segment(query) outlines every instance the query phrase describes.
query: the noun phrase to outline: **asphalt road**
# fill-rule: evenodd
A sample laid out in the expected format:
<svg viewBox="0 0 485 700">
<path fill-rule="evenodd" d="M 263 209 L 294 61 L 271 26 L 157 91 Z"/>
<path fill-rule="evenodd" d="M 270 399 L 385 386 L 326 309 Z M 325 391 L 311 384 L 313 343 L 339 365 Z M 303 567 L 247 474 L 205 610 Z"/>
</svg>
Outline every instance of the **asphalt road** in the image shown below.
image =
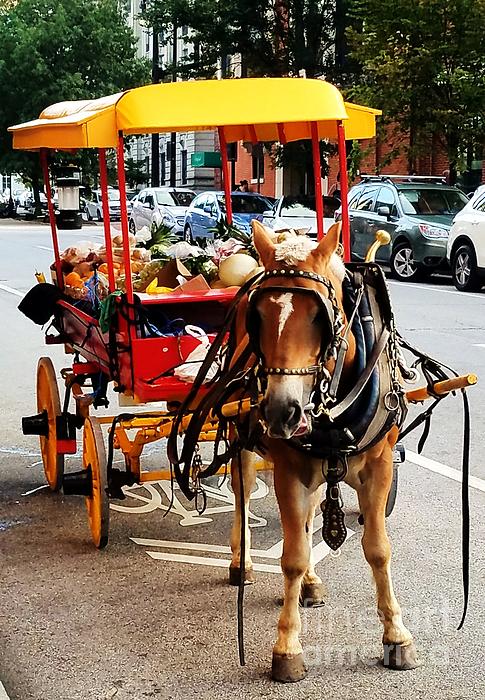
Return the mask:
<svg viewBox="0 0 485 700">
<path fill-rule="evenodd" d="M 83 500 L 38 490 L 44 481 L 36 439 L 21 435 L 20 418 L 35 412 L 35 369 L 39 356 L 50 355 L 59 369 L 68 362 L 59 348 L 45 348 L 42 331 L 16 311 L 21 295 L 33 285 L 35 268 L 47 271 L 51 258 L 48 226 L 0 226 L 1 394 L 0 473 L 0 677 L 11 700 L 110 700 L 251 698 L 372 700 L 409 697 L 426 700 L 477 700 L 484 697 L 485 533 L 483 510 L 485 503 L 485 393 L 481 384 L 469 391 L 472 414 L 471 472 L 476 477 L 470 490 L 472 510 L 472 579 L 469 615 L 464 630 L 456 632 L 462 606 L 460 541 L 461 533 L 460 483 L 462 415 L 460 399 L 450 397 L 438 407 L 422 460 L 415 455 L 416 437 L 405 440 L 410 459 L 401 467 L 398 502 L 388 524 L 394 547 L 393 564 L 395 588 L 424 664 L 419 670 L 403 673 L 386 671 L 375 662 L 380 652 L 381 629 L 375 614 L 373 584 L 361 550 L 354 493 L 345 491 L 346 522 L 352 533 L 338 558 L 327 555 L 317 531 L 314 537 L 319 572 L 329 588 L 328 602 L 322 609 L 303 611 L 303 642 L 311 672 L 303 682 L 288 687 L 271 682 L 269 670 L 282 583 L 278 560 L 281 536 L 270 473 L 262 474 L 251 506 L 257 583 L 245 591 L 246 667 L 238 667 L 236 640 L 236 592 L 226 585 L 226 563 L 232 501 L 229 487 L 210 481 L 209 509 L 201 518 L 178 493 L 174 511 L 164 519 L 169 490 L 164 482 L 137 489 L 111 512 L 110 544 L 104 552 L 96 552 L 90 543 Z M 426 285 L 390 284 L 400 332 L 422 348 L 462 372 L 473 371 L 485 379 L 485 294 L 460 294 L 444 279 Z M 157 467 L 164 460 L 163 446 L 157 445 L 150 450 L 145 464 Z M 101 240 L 102 229 L 86 226 L 81 238 Z M 63 234 L 62 246 L 80 238 L 78 233 Z M 68 468 L 76 468 L 80 456 L 68 459 Z"/>
</svg>

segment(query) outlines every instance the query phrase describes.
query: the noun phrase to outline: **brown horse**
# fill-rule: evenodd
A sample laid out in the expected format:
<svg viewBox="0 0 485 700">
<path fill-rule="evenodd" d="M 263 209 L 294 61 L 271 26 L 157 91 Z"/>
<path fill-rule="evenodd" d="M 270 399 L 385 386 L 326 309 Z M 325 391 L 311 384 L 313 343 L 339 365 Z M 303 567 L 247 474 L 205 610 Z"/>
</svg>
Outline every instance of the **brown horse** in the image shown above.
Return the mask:
<svg viewBox="0 0 485 700">
<path fill-rule="evenodd" d="M 276 244 L 263 225 L 253 221 L 254 244 L 266 271 L 285 270 L 286 276 L 278 277 L 278 289 L 258 294 L 255 312 L 258 317 L 258 340 L 267 374 L 266 390 L 260 409 L 266 428 L 265 446 L 274 465 L 274 483 L 281 516 L 284 538 L 281 565 L 284 577 L 284 602 L 278 624 L 278 637 L 273 649 L 272 676 L 276 680 L 288 683 L 302 679 L 306 672 L 299 635 L 301 628 L 299 601 L 303 600 L 307 606 L 323 603 L 324 587 L 313 567 L 310 554 L 315 510 L 322 499 L 323 473 L 321 459 L 314 459 L 290 447 L 287 440 L 307 428 L 306 410 L 316 375 L 300 370 L 316 366 L 321 356 L 322 334 L 332 334 L 322 318 L 322 307 L 317 300 L 317 294 L 294 293 L 296 286 L 313 290 L 321 296 L 329 291 L 310 276 L 297 277 L 300 270 L 316 274 L 329 282 L 345 323 L 342 294 L 342 283 L 345 271 L 342 261 L 336 254 L 341 224 L 333 225 L 318 246 L 305 237 L 297 237 Z M 391 550 L 385 523 L 386 502 L 392 479 L 394 446 L 398 431 L 394 425 L 376 445 L 351 459 L 345 481 L 357 491 L 364 527 L 362 543 L 365 556 L 372 569 L 376 585 L 378 614 L 383 624 L 384 666 L 396 669 L 410 669 L 418 665 L 412 636 L 402 621 L 401 610 L 393 591 L 390 567 Z M 240 570 L 241 500 L 238 460 L 232 460 L 232 481 L 236 499 L 236 515 L 231 537 L 232 558 L 230 579 L 234 584 Z M 245 578 L 248 583 L 253 580 L 250 552 L 250 535 L 247 519 L 249 496 L 255 482 L 252 452 L 242 451 L 241 462 L 244 477 L 245 529 Z M 350 332 L 342 375 L 342 384 L 350 384 L 356 348 L 354 337 Z M 237 325 L 239 340 L 245 336 L 247 306 L 241 304 Z M 328 359 L 326 366 L 331 374 L 336 360 Z M 264 280 L 259 287 L 271 286 L 271 280 Z"/>
</svg>

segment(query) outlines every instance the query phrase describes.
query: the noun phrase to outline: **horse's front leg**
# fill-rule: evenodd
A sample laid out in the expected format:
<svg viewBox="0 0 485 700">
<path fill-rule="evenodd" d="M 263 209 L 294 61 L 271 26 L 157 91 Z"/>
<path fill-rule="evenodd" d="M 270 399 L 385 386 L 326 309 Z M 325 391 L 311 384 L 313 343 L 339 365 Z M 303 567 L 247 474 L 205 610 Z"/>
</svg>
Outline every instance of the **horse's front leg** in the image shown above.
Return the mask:
<svg viewBox="0 0 485 700">
<path fill-rule="evenodd" d="M 231 483 L 235 498 L 235 514 L 231 534 L 231 542 L 232 558 L 229 571 L 229 581 L 231 585 L 239 585 L 240 579 L 241 553 L 241 485 L 239 466 L 239 456 L 232 458 L 231 467 Z M 244 493 L 243 497 L 245 518 L 244 526 L 245 548 L 245 559 L 244 566 L 246 583 L 254 583 L 253 567 L 250 554 L 251 538 L 248 513 L 250 496 L 256 481 L 255 455 L 243 449 L 240 455 L 240 461 L 242 469 Z"/>
<path fill-rule="evenodd" d="M 390 565 L 391 549 L 386 530 L 385 517 L 385 509 L 392 478 L 393 462 L 392 449 L 393 439 L 389 437 L 377 445 L 366 457 L 366 464 L 362 474 L 362 483 L 358 490 L 359 501 L 364 520 L 364 531 L 362 543 L 365 556 L 372 569 L 376 585 L 378 614 L 384 628 L 383 637 L 384 655 L 383 662 L 386 667 L 401 670 L 413 669 L 419 665 L 412 636 L 403 623 L 401 611 L 393 590 Z"/>
<path fill-rule="evenodd" d="M 312 495 L 317 487 L 309 488 L 302 483 L 300 470 L 286 458 L 283 467 L 280 460 L 275 460 L 275 470 L 274 474 L 275 486 L 281 517 L 284 538 L 281 565 L 284 577 L 284 601 L 278 624 L 278 637 L 273 649 L 272 673 L 273 679 L 283 682 L 294 682 L 302 679 L 306 674 L 301 644 L 299 638 L 301 623 L 299 608 L 299 599 L 305 574 L 310 571 L 310 544 L 307 530 L 310 513 L 312 508 L 314 513 L 314 501 Z"/>
</svg>

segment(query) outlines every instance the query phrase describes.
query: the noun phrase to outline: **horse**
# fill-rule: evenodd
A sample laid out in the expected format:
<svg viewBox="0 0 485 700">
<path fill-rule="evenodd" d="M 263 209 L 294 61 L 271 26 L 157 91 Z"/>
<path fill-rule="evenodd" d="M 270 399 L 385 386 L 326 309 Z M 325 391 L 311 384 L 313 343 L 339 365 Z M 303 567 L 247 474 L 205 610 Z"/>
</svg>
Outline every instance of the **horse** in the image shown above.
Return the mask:
<svg viewBox="0 0 485 700">
<path fill-rule="evenodd" d="M 336 324 L 335 315 L 340 315 L 344 328 L 348 321 L 344 310 L 342 284 L 347 270 L 337 253 L 341 224 L 334 224 L 318 244 L 305 236 L 288 237 L 278 244 L 263 225 L 255 219 L 252 223 L 254 244 L 266 273 L 259 285 L 255 301 L 240 303 L 236 320 L 237 344 L 242 344 L 256 322 L 262 374 L 265 378 L 265 391 L 259 410 L 266 429 L 264 438 L 265 458 L 274 464 L 274 482 L 284 536 L 281 563 L 284 580 L 284 597 L 272 657 L 272 678 L 281 682 L 294 682 L 305 678 L 306 670 L 300 638 L 301 624 L 299 605 L 316 606 L 324 602 L 325 588 L 311 561 L 313 522 L 316 508 L 321 503 L 327 463 L 291 448 L 290 439 L 309 431 L 311 419 L 308 414 L 317 369 L 325 356 L 325 369 L 330 375 L 335 371 L 336 353 L 325 354 L 324 350 L 336 343 L 340 326 Z M 393 449 L 398 437 L 398 428 L 393 424 L 375 445 L 349 458 L 344 481 L 356 490 L 364 524 L 362 542 L 365 557 L 371 568 L 376 585 L 378 614 L 383 626 L 383 665 L 391 669 L 406 670 L 419 666 L 413 637 L 403 622 L 401 610 L 393 589 L 390 566 L 391 550 L 385 523 L 385 510 L 393 472 Z M 239 457 L 232 460 L 231 471 L 236 506 L 231 538 L 230 582 L 235 585 L 242 573 L 247 584 L 254 581 L 250 551 L 251 541 L 247 515 L 250 495 L 255 483 L 254 453 L 243 449 Z M 356 355 L 356 339 L 348 327 L 345 357 L 341 371 L 341 385 L 348 390 L 355 375 L 352 370 Z M 246 515 L 243 528 L 245 557 L 241 563 L 241 511 Z"/>
</svg>

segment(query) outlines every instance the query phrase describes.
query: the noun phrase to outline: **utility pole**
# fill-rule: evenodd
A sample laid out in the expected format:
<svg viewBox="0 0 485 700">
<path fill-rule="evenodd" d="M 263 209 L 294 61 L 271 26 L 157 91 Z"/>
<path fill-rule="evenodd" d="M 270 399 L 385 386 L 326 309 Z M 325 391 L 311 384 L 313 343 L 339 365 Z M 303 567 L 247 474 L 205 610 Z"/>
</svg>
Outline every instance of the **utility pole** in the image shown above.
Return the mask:
<svg viewBox="0 0 485 700">
<path fill-rule="evenodd" d="M 171 145 L 170 152 L 170 187 L 176 187 L 176 132 L 171 132 L 171 136 L 170 141 Z M 173 22 L 173 34 L 172 38 L 173 48 L 172 73 L 172 81 L 176 83 L 177 77 L 178 46 L 177 41 L 177 30 L 178 28 L 175 19 Z"/>
<path fill-rule="evenodd" d="M 151 183 L 152 187 L 156 187 L 160 186 L 160 160 L 159 137 L 159 133 L 153 133 L 151 139 Z M 157 84 L 159 80 L 159 34 L 157 29 L 154 25 L 152 28 L 152 83 Z"/>
</svg>

